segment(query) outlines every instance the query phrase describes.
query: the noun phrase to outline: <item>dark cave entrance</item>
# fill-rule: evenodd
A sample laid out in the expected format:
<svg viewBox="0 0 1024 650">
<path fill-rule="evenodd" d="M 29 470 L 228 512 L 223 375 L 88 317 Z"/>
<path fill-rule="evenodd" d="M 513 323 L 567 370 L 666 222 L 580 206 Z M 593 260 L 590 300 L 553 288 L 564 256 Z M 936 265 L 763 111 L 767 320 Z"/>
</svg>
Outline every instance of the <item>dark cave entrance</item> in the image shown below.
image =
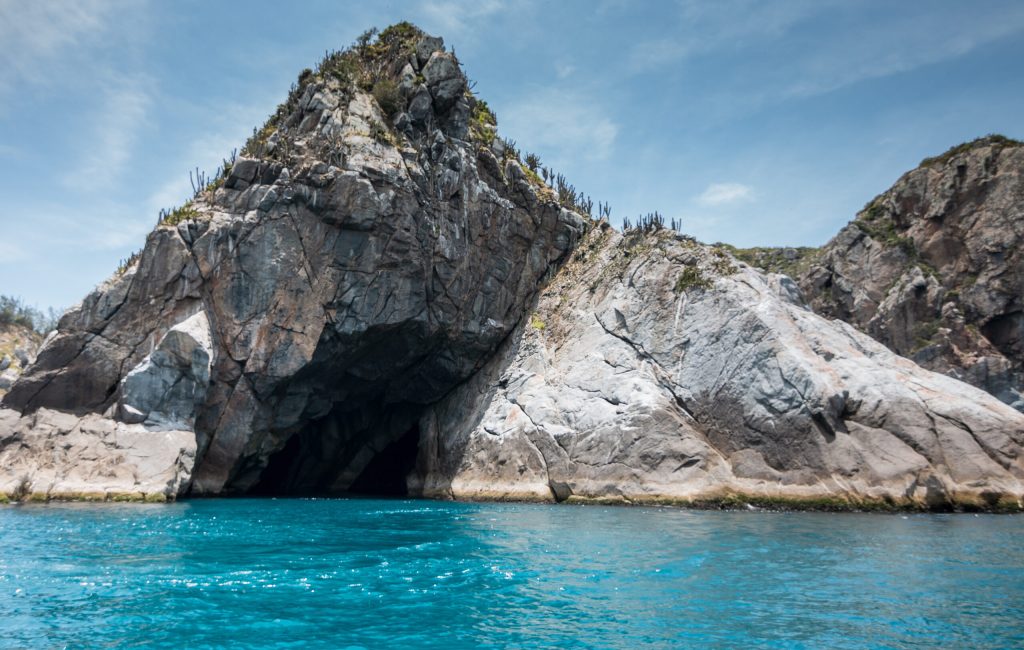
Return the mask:
<svg viewBox="0 0 1024 650">
<path fill-rule="evenodd" d="M 377 453 L 348 488 L 348 492 L 355 494 L 387 496 L 408 496 L 407 477 L 415 468 L 420 436 L 419 427 L 414 426 L 399 438 Z"/>
<path fill-rule="evenodd" d="M 354 436 L 348 431 L 339 431 L 335 422 L 323 423 L 314 423 L 289 437 L 284 446 L 270 456 L 259 477 L 246 493 L 259 496 L 342 496 L 347 494 L 398 497 L 409 496 L 407 477 L 415 470 L 420 440 L 420 431 L 417 424 L 405 427 L 399 436 L 384 431 L 370 436 L 366 431 Z"/>
<path fill-rule="evenodd" d="M 281 450 L 271 456 L 266 467 L 261 474 L 256 484 L 249 490 L 250 494 L 265 496 L 274 496 L 282 494 L 301 493 L 288 489 L 293 482 L 294 468 L 299 465 L 303 454 L 302 435 L 293 435 Z M 315 493 L 315 490 L 310 490 L 307 494 Z"/>
</svg>

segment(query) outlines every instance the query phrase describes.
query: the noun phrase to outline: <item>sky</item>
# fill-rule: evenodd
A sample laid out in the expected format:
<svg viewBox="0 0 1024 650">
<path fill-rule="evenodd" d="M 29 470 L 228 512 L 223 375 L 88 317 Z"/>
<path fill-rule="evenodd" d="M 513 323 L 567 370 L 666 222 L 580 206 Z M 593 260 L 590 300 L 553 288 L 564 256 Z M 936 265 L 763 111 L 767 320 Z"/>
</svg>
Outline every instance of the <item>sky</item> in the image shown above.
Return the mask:
<svg viewBox="0 0 1024 650">
<path fill-rule="evenodd" d="M 764 0 L 662 0 L 452 0 L 349 2 L 79 0 L 75 2 L 0 0 L 0 291 L 43 309 L 71 307 L 117 268 L 118 261 L 142 246 L 161 209 L 177 206 L 190 196 L 189 169 L 214 170 L 283 100 L 301 69 L 313 66 L 326 51 L 346 47 L 366 28 L 408 20 L 445 39 L 498 117 L 500 131 L 595 200 L 611 203 L 613 222 L 656 210 L 702 241 L 744 246 L 822 245 L 865 204 L 925 157 L 991 132 L 1024 140 L 1024 2 L 920 0 Z"/>
</svg>

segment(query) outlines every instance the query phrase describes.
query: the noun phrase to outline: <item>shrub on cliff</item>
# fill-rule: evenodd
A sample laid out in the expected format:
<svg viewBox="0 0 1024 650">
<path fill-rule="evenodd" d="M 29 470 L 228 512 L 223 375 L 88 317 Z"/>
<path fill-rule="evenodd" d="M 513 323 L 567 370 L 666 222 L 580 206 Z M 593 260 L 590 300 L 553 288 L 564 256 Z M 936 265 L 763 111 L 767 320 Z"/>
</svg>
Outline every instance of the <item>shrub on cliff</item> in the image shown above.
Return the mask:
<svg viewBox="0 0 1024 650">
<path fill-rule="evenodd" d="M 60 315 L 51 308 L 46 314 L 25 304 L 20 299 L 10 296 L 0 295 L 0 327 L 21 327 L 34 330 L 42 334 L 47 333 L 55 327 Z"/>
</svg>

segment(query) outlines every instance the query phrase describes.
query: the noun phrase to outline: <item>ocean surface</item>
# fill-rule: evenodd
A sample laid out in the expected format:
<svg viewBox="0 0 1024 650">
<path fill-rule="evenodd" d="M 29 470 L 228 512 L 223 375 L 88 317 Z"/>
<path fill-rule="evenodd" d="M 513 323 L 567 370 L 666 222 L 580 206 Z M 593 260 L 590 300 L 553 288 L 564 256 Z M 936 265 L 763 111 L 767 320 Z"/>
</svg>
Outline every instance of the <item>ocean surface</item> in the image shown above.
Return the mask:
<svg viewBox="0 0 1024 650">
<path fill-rule="evenodd" d="M 906 515 L 690 511 L 667 508 L 486 504 L 364 499 L 227 499 L 187 501 L 171 505 L 64 504 L 0 507 L 0 647 L 5 648 L 653 648 L 686 647 L 785 648 L 1007 648 L 1024 646 L 1024 517 L 987 515 Z"/>
</svg>

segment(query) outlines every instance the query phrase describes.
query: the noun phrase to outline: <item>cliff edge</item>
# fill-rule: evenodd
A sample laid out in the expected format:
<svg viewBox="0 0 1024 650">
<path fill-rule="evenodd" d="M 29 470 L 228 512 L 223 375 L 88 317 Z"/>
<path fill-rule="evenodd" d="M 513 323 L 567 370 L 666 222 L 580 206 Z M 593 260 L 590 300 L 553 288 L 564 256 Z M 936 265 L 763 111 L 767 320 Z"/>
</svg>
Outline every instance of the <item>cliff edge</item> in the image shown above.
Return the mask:
<svg viewBox="0 0 1024 650">
<path fill-rule="evenodd" d="M 191 495 L 365 492 L 467 498 L 704 503 L 765 502 L 802 506 L 1021 509 L 1024 496 L 1024 415 L 982 391 L 922 368 L 839 321 L 822 318 L 803 304 L 799 288 L 785 276 L 762 273 L 729 255 L 651 223 L 620 233 L 590 215 L 591 202 L 496 135 L 496 118 L 472 92 L 458 61 L 440 40 L 404 23 L 324 57 L 316 69 L 303 71 L 284 104 L 232 159 L 183 206 L 163 214 L 141 252 L 67 314 L 5 397 L 0 412 L 0 493 L 11 499 L 171 499 Z"/>
</svg>

